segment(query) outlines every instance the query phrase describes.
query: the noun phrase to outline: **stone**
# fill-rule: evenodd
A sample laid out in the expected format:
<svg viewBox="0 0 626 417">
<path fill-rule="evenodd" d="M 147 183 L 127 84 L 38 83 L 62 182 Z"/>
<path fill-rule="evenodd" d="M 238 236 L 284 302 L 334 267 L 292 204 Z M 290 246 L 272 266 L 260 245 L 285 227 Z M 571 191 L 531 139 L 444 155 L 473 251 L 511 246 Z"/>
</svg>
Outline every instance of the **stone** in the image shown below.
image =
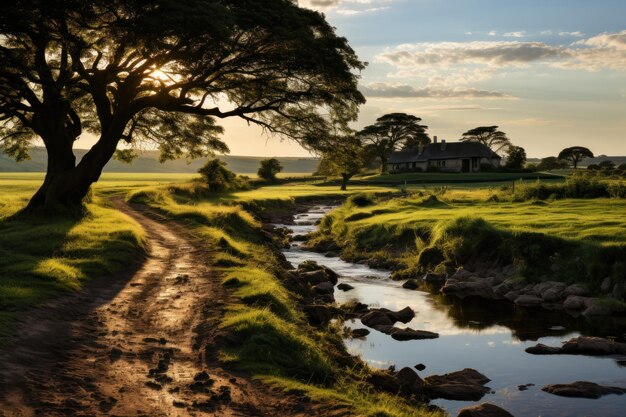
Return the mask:
<svg viewBox="0 0 626 417">
<path fill-rule="evenodd" d="M 410 396 L 410 395 L 421 394 L 424 386 L 424 382 L 414 370 L 408 367 L 403 368 L 395 374 L 395 379 L 398 384 L 400 388 L 400 393 Z"/>
<path fill-rule="evenodd" d="M 626 292 L 625 289 L 625 284 L 621 283 L 616 283 L 613 288 L 611 295 L 614 298 L 619 300 L 623 300 Z"/>
<path fill-rule="evenodd" d="M 600 300 L 596 298 L 589 298 L 586 304 L 587 308 L 583 311 L 583 315 L 587 317 L 594 316 L 610 316 L 614 312 L 614 308 L 611 305 L 600 302 Z"/>
<path fill-rule="evenodd" d="M 363 338 L 370 334 L 370 331 L 364 328 L 359 328 L 357 329 L 351 329 L 350 332 L 350 337 L 355 338 Z"/>
<path fill-rule="evenodd" d="M 341 315 L 342 311 L 333 307 L 324 305 L 305 305 L 301 307 L 309 323 L 316 326 L 323 325 L 329 322 L 335 317 Z"/>
<path fill-rule="evenodd" d="M 361 322 L 365 325 L 369 327 L 375 328 L 378 326 L 392 326 L 394 323 L 388 316 L 385 312 L 378 310 L 372 310 L 364 315 L 361 319 Z"/>
<path fill-rule="evenodd" d="M 610 277 L 606 277 L 603 281 L 600 287 L 601 292 L 607 294 L 605 293 L 610 293 L 612 289 L 612 281 Z"/>
<path fill-rule="evenodd" d="M 441 398 L 449 400 L 468 401 L 478 401 L 491 390 L 483 385 L 491 380 L 484 375 L 471 368 L 467 368 L 463 370 L 443 375 L 435 375 L 425 378 L 425 383 L 432 399 Z"/>
<path fill-rule="evenodd" d="M 587 289 L 582 286 L 577 284 L 573 284 L 565 288 L 563 292 L 563 294 L 564 298 L 568 298 L 571 295 L 581 296 L 585 296 L 589 293 Z"/>
<path fill-rule="evenodd" d="M 506 299 L 509 301 L 513 302 L 520 296 L 520 292 L 517 290 L 512 290 L 505 294 L 504 297 Z"/>
<path fill-rule="evenodd" d="M 493 287 L 493 292 L 496 297 L 501 298 L 502 298 L 513 289 L 513 285 L 509 283 L 505 282 L 502 283 Z"/>
<path fill-rule="evenodd" d="M 477 277 L 477 275 L 461 267 L 453 274 L 450 278 L 454 279 L 458 281 L 465 281 L 469 279 L 473 279 Z"/>
<path fill-rule="evenodd" d="M 542 302 L 543 304 L 543 299 L 537 296 L 531 295 L 520 295 L 519 297 L 515 299 L 514 303 L 519 306 L 526 307 L 536 307 L 541 306 Z"/>
<path fill-rule="evenodd" d="M 403 309 L 398 311 L 399 312 L 389 312 L 387 313 L 389 317 L 393 320 L 398 321 L 403 323 L 407 323 L 411 321 L 415 316 L 415 315 L 414 311 L 408 306 Z"/>
<path fill-rule="evenodd" d="M 329 278 L 329 281 L 333 283 L 335 285 L 337 284 L 339 276 L 339 274 L 331 269 L 325 266 L 321 266 L 321 269 L 326 273 Z"/>
<path fill-rule="evenodd" d="M 554 303 L 562 301 L 563 297 L 563 291 L 558 288 L 550 288 L 542 294 L 542 297 L 544 301 L 550 303 Z"/>
<path fill-rule="evenodd" d="M 429 274 L 425 274 L 422 278 L 423 281 L 429 284 L 436 285 L 443 285 L 446 281 L 446 275 L 427 273 Z"/>
<path fill-rule="evenodd" d="M 536 354 L 575 354 L 595 356 L 600 356 L 622 354 L 626 354 L 626 343 L 616 342 L 612 340 L 599 337 L 580 336 L 572 339 L 564 343 L 562 347 L 552 347 L 541 344 L 525 349 L 527 353 Z"/>
<path fill-rule="evenodd" d="M 433 339 L 438 338 L 439 334 L 432 332 L 421 330 L 416 330 L 409 328 L 401 329 L 397 329 L 391 333 L 391 337 L 395 340 L 402 341 L 414 340 Z"/>
<path fill-rule="evenodd" d="M 353 300 L 354 301 L 349 301 L 343 304 L 339 307 L 341 310 L 349 313 L 358 314 L 364 313 L 368 312 L 368 307 L 366 304 Z"/>
<path fill-rule="evenodd" d="M 349 284 L 345 283 L 341 283 L 337 285 L 337 287 L 338 289 L 343 291 L 346 292 L 354 289 L 354 287 Z"/>
<path fill-rule="evenodd" d="M 339 257 L 339 254 L 337 252 L 329 251 L 330 252 L 326 252 L 324 256 L 328 258 L 335 258 Z"/>
<path fill-rule="evenodd" d="M 334 285 L 330 282 L 323 282 L 314 286 L 314 290 L 319 294 L 333 294 L 334 292 Z"/>
<path fill-rule="evenodd" d="M 564 302 L 563 306 L 566 310 L 579 311 L 583 310 L 587 308 L 588 297 L 586 297 L 575 295 L 569 295 Z"/>
<path fill-rule="evenodd" d="M 495 405 L 487 403 L 483 403 L 481 404 L 467 407 L 460 409 L 457 417 L 513 417 L 513 415 L 501 408 Z"/>
<path fill-rule="evenodd" d="M 460 281 L 448 279 L 441 290 L 442 293 L 449 295 L 453 295 L 460 298 L 464 298 L 473 296 L 475 297 L 490 298 L 494 298 L 493 289 L 485 280 L 475 281 Z"/>
<path fill-rule="evenodd" d="M 418 282 L 417 281 L 413 279 L 410 279 L 403 283 L 402 288 L 413 290 L 417 289 L 419 286 Z"/>
<path fill-rule="evenodd" d="M 530 354 L 541 355 L 557 354 L 561 353 L 560 348 L 558 347 L 553 347 L 549 346 L 540 343 L 536 345 L 531 347 L 526 348 L 525 351 L 526 352 Z"/>
<path fill-rule="evenodd" d="M 304 280 L 309 284 L 314 286 L 321 283 L 326 282 L 330 282 L 327 273 L 323 270 L 317 270 L 313 271 L 302 272 L 299 274 L 300 278 Z"/>
<path fill-rule="evenodd" d="M 556 395 L 566 397 L 586 398 L 597 399 L 610 394 L 614 394 L 621 395 L 626 393 L 626 388 L 599 385 L 595 383 L 583 381 L 578 381 L 568 384 L 558 384 L 548 385 L 542 388 L 543 391 Z"/>
</svg>

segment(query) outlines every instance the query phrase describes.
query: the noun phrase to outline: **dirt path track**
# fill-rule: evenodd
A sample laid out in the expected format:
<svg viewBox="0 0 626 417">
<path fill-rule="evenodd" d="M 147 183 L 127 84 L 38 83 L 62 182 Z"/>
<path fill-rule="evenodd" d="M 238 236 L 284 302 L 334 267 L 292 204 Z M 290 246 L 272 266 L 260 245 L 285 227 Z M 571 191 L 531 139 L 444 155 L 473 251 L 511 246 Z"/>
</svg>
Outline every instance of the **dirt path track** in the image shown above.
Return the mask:
<svg viewBox="0 0 626 417">
<path fill-rule="evenodd" d="M 272 390 L 245 375 L 222 369 L 215 357 L 217 349 L 214 340 L 220 318 L 224 313 L 226 297 L 218 276 L 210 267 L 212 254 L 182 227 L 141 209 L 132 208 L 116 199 L 115 206 L 140 223 L 147 233 L 149 245 L 148 256 L 138 269 L 116 278 L 93 279 L 84 291 L 58 299 L 30 315 L 20 327 L 13 348 L 0 354 L 0 417 L 55 416 L 241 416 L 294 416 L 333 415 L 331 410 L 277 390 Z"/>
</svg>

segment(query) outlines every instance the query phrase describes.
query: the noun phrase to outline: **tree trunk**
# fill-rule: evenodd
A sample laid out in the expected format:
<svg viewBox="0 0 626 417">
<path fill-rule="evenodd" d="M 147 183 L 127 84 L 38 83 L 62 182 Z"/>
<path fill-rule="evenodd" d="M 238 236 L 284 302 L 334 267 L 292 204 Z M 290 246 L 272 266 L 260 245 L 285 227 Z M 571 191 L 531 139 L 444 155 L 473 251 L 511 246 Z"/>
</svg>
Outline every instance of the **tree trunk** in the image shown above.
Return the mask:
<svg viewBox="0 0 626 417">
<path fill-rule="evenodd" d="M 101 137 L 99 141 L 88 151 L 79 163 L 75 166 L 75 158 L 71 149 L 62 149 L 58 147 L 48 147 L 48 170 L 43 184 L 28 204 L 26 211 L 31 211 L 39 209 L 53 209 L 59 206 L 70 209 L 80 207 L 92 184 L 98 180 L 104 167 L 111 158 L 117 146 L 117 140 L 107 137 Z"/>
<path fill-rule="evenodd" d="M 387 165 L 388 159 L 386 156 L 381 156 L 381 169 L 380 173 L 383 174 L 384 174 L 388 173 L 388 169 Z"/>
<path fill-rule="evenodd" d="M 342 177 L 341 188 L 340 188 L 342 191 L 346 191 L 348 182 L 351 177 L 351 175 L 347 174 L 341 174 Z"/>
</svg>

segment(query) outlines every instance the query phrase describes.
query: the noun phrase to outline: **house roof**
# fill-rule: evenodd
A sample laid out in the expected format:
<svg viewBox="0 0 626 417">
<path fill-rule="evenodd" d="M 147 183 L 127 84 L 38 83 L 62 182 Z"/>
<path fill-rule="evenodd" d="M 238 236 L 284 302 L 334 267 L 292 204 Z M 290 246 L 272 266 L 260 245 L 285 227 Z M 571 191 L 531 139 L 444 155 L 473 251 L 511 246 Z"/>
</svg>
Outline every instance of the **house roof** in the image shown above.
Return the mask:
<svg viewBox="0 0 626 417">
<path fill-rule="evenodd" d="M 418 150 L 398 151 L 391 154 L 389 159 L 389 163 L 400 163 L 423 162 L 430 160 L 453 159 L 477 157 L 484 158 L 494 158 L 498 159 L 502 158 L 484 144 L 476 142 L 461 142 L 443 143 L 432 143 L 427 146 L 420 155 Z"/>
</svg>

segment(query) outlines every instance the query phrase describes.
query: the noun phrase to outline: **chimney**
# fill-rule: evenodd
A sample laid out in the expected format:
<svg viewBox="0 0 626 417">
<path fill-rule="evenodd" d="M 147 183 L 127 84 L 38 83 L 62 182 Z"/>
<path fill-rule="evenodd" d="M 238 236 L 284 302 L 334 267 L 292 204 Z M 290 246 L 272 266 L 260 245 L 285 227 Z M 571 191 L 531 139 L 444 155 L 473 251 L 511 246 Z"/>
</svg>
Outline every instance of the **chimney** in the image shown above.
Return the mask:
<svg viewBox="0 0 626 417">
<path fill-rule="evenodd" d="M 441 150 L 444 151 L 445 151 L 446 147 L 446 140 L 444 139 L 442 139 L 441 144 Z"/>
<path fill-rule="evenodd" d="M 434 144 L 438 143 L 438 139 L 437 136 L 434 136 L 433 139 L 433 143 L 436 143 Z"/>
</svg>

